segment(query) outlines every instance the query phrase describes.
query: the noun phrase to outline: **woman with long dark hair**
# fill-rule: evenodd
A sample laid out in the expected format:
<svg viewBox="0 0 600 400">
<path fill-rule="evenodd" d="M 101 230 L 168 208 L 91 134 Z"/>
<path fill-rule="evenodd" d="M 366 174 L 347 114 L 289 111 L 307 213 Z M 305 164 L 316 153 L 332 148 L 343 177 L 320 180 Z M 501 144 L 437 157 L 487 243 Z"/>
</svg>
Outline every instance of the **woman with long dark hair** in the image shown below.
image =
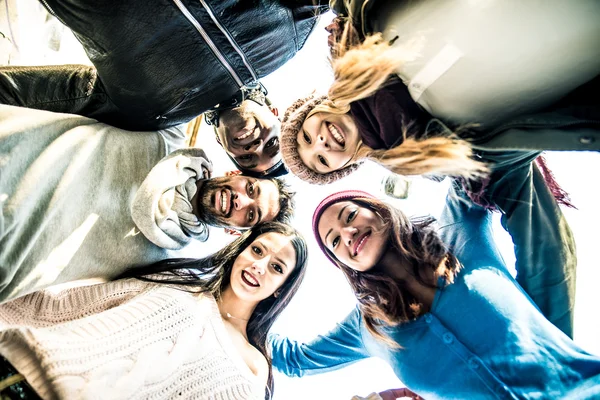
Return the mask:
<svg viewBox="0 0 600 400">
<path fill-rule="evenodd" d="M 587 353 L 547 320 L 511 276 L 492 240 L 490 212 L 466 200 L 457 184 L 439 221 L 439 231 L 435 229 L 431 218 L 409 220 L 402 212 L 363 192 L 349 191 L 336 193 L 323 200 L 314 213 L 313 228 L 317 242 L 326 256 L 344 273 L 357 298 L 358 307 L 333 330 L 310 343 L 302 344 L 276 336 L 271 339 L 273 365 L 287 375 L 300 376 L 335 370 L 367 357 L 380 357 L 390 365 L 399 379 L 412 391 L 428 400 L 437 399 L 596 398 L 600 393 L 600 358 Z"/>
<path fill-rule="evenodd" d="M 271 364 L 266 348 L 266 340 L 269 329 L 297 291 L 305 272 L 307 249 L 304 239 L 289 225 L 271 222 L 248 231 L 221 250 L 203 259 L 179 259 L 165 260 L 146 267 L 131 269 L 118 280 L 104 284 L 70 289 L 54 294 L 48 291 L 36 292 L 0 306 L 0 354 L 4 357 L 3 368 L 14 371 L 0 385 L 15 393 L 25 390 L 34 391 L 42 398 L 97 398 L 99 392 L 105 398 L 118 399 L 179 398 L 269 399 L 273 391 Z"/>
</svg>

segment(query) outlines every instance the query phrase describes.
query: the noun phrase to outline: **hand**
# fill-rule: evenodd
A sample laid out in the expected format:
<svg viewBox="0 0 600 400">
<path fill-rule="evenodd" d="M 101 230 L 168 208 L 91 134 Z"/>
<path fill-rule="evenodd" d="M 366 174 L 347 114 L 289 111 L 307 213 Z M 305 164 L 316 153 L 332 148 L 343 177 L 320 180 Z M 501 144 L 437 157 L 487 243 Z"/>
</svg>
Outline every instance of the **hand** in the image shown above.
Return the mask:
<svg viewBox="0 0 600 400">
<path fill-rule="evenodd" d="M 390 389 L 379 393 L 379 394 L 383 400 L 395 400 L 401 398 L 409 398 L 415 400 L 425 400 L 407 388 L 399 388 L 397 389 Z"/>
</svg>

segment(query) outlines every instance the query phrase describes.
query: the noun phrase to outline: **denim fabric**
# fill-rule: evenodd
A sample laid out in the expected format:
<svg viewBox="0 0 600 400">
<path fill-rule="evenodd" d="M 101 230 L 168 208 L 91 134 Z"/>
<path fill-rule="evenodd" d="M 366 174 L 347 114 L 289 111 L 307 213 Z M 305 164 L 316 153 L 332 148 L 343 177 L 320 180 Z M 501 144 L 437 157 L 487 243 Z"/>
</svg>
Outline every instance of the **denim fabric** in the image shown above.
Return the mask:
<svg viewBox="0 0 600 400">
<path fill-rule="evenodd" d="M 445 242 L 464 266 L 454 283 L 438 290 L 430 312 L 412 322 L 387 329 L 386 333 L 403 348 L 394 350 L 369 334 L 363 324 L 360 311 L 356 309 L 332 331 L 305 345 L 276 336 L 271 339 L 273 362 L 275 368 L 290 376 L 302 376 L 334 370 L 366 357 L 380 357 L 390 365 L 398 377 L 412 390 L 427 399 L 551 399 L 567 396 L 578 399 L 600 397 L 600 358 L 584 351 L 545 318 L 508 272 L 492 238 L 490 213 L 480 207 L 471 205 L 457 196 L 449 196 L 446 207 L 440 220 L 440 234 Z"/>
</svg>

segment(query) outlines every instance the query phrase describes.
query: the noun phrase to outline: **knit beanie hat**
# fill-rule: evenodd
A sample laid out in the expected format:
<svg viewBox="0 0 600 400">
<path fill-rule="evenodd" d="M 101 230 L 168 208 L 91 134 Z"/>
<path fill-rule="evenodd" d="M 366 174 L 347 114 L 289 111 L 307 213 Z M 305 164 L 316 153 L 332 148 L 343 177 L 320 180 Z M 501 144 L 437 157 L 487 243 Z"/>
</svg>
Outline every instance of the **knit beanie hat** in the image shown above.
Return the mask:
<svg viewBox="0 0 600 400">
<path fill-rule="evenodd" d="M 332 257 L 329 251 L 327 251 L 325 246 L 320 237 L 318 230 L 318 225 L 321 217 L 325 210 L 334 204 L 343 201 L 350 201 L 361 198 L 365 198 L 372 199 L 376 197 L 366 192 L 358 190 L 347 190 L 331 194 L 321 201 L 315 210 L 312 222 L 313 232 L 318 245 L 322 251 L 333 264 L 337 267 L 335 260 Z"/>
<path fill-rule="evenodd" d="M 283 117 L 281 126 L 280 145 L 283 160 L 288 169 L 295 175 L 302 180 L 314 184 L 318 184 L 322 185 L 331 183 L 340 179 L 348 175 L 357 169 L 360 164 L 356 163 L 348 165 L 342 169 L 323 174 L 318 173 L 312 170 L 305 165 L 299 155 L 298 148 L 297 137 L 309 113 L 318 105 L 327 100 L 327 96 L 314 97 L 313 95 L 306 98 L 297 100 L 286 111 Z"/>
</svg>

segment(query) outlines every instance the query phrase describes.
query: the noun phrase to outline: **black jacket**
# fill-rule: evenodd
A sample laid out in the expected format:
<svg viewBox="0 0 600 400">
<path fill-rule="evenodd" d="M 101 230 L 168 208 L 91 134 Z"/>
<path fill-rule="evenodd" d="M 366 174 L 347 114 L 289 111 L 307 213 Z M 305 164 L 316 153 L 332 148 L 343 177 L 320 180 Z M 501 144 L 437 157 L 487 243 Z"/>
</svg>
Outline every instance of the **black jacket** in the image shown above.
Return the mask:
<svg viewBox="0 0 600 400">
<path fill-rule="evenodd" d="M 83 0 L 41 0 L 48 10 L 72 30 L 83 45 L 95 68 L 73 65 L 54 67 L 0 67 L 0 102 L 9 104 L 82 114 L 119 127 L 141 130 L 154 130 L 186 122 L 219 103 L 227 102 L 244 85 L 254 82 L 280 67 L 301 49 L 321 13 L 328 10 L 328 6 L 312 0 L 119 0 L 105 1 Z"/>
</svg>

